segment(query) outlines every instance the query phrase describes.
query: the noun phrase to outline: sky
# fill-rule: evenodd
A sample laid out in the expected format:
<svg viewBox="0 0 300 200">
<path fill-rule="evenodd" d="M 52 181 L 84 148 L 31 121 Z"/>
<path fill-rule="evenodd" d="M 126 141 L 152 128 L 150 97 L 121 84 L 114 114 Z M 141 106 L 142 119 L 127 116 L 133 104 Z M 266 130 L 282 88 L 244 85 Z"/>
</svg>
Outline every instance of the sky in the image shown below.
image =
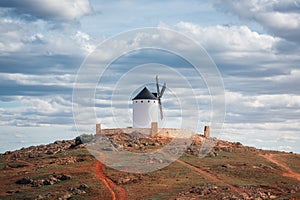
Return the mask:
<svg viewBox="0 0 300 200">
<path fill-rule="evenodd" d="M 73 87 L 76 82 L 76 76 L 82 65 L 95 49 L 104 42 L 115 37 L 117 47 L 124 43 L 116 37 L 127 31 L 149 27 L 163 28 L 177 32 L 191 39 L 204 48 L 217 67 L 223 82 L 226 111 L 222 132 L 216 136 L 223 140 L 236 141 L 258 148 L 300 152 L 300 45 L 300 0 L 221 0 L 183 1 L 177 0 L 155 1 L 143 1 L 49 0 L 0 0 L 0 152 L 62 139 L 71 139 L 85 131 L 92 132 L 93 124 L 91 129 L 77 131 L 73 117 Z M 209 89 L 203 77 L 197 75 L 185 60 L 167 52 L 149 49 L 129 53 L 115 60 L 99 80 L 95 95 L 95 108 L 97 119 L 104 127 L 131 126 L 131 98 L 144 86 L 148 86 L 151 90 L 155 90 L 155 74 L 159 74 L 161 82 L 166 81 L 168 88 L 164 97 L 163 104 L 168 126 L 175 126 L 183 120 L 180 110 L 193 109 L 179 99 L 183 96 L 187 96 L 187 90 L 181 85 L 187 83 L 193 90 L 199 110 L 200 127 L 210 123 L 213 106 Z M 107 51 L 100 55 L 99 59 L 108 59 L 117 53 L 115 48 L 107 47 Z M 149 39 L 137 35 L 134 41 L 137 48 Z M 175 47 L 178 43 L 174 42 L 168 44 L 170 48 Z"/>
</svg>

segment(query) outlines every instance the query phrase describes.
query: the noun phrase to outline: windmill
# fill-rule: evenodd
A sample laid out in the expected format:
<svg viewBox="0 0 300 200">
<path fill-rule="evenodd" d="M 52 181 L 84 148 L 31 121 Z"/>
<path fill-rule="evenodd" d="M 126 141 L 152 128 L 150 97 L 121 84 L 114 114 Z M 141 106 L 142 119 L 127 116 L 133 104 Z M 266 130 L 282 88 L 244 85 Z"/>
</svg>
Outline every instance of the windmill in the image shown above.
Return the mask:
<svg viewBox="0 0 300 200">
<path fill-rule="evenodd" d="M 161 121 L 163 118 L 163 113 L 161 99 L 165 91 L 166 87 L 166 83 L 165 81 L 162 88 L 160 91 L 159 85 L 158 74 L 156 77 L 157 96 L 157 98 L 159 105 L 160 113 Z"/>
<path fill-rule="evenodd" d="M 160 119 L 163 120 L 163 115 L 162 104 L 161 99 L 166 89 L 166 83 L 164 83 L 160 91 L 158 76 L 156 76 L 156 83 L 157 93 L 153 93 L 149 91 L 147 87 L 145 87 L 132 99 L 133 105 L 133 127 L 136 128 L 150 128 L 153 121 L 154 122 L 159 122 L 159 113 L 158 109 L 160 109 Z"/>
</svg>

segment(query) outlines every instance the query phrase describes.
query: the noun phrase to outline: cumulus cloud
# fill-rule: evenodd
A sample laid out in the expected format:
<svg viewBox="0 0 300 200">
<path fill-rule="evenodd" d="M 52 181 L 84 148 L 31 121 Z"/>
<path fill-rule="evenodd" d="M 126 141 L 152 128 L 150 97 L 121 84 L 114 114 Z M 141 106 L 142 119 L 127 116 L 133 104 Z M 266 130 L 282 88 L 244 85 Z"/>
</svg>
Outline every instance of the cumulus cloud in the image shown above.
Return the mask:
<svg viewBox="0 0 300 200">
<path fill-rule="evenodd" d="M 180 31 L 188 34 L 199 42 L 208 50 L 220 52 L 228 51 L 235 52 L 240 52 L 240 56 L 248 52 L 272 52 L 275 44 L 281 39 L 265 34 L 260 34 L 252 30 L 246 26 L 223 26 L 219 25 L 206 27 L 203 27 L 193 23 L 187 22 L 180 22 L 174 26 L 175 28 Z"/>
<path fill-rule="evenodd" d="M 299 114 L 298 110 L 300 106 L 300 95 L 280 94 L 264 95 L 255 94 L 257 95 L 244 94 L 237 92 L 226 91 L 227 112 L 230 114 L 227 117 L 228 122 L 233 123 L 247 122 L 248 123 L 258 123 L 277 122 L 284 123 L 290 120 L 297 120 Z M 293 129 L 293 126 L 288 129 Z"/>
<path fill-rule="evenodd" d="M 52 96 L 43 97 L 39 96 L 37 97 L 21 96 L 17 98 L 20 103 L 18 107 L 7 108 L 0 111 L 1 115 L 0 120 L 1 121 L 0 125 L 3 126 L 48 126 L 56 124 L 57 125 L 68 125 L 73 122 L 72 117 L 71 100 L 68 96 L 60 95 L 50 95 Z"/>
<path fill-rule="evenodd" d="M 300 38 L 299 34 L 300 30 L 300 1 L 298 0 L 277 1 L 273 0 L 261 0 L 257 1 L 253 0 L 215 0 L 215 5 L 218 9 L 234 14 L 238 16 L 242 19 L 251 20 L 256 22 L 263 26 L 266 30 L 275 35 L 286 39 L 295 42 L 300 43 Z"/>
<path fill-rule="evenodd" d="M 232 1 L 236 4 L 226 1 L 217 1 L 216 6 L 228 12 L 234 13 L 247 20 L 253 20 L 263 25 L 268 32 L 264 33 L 253 30 L 249 24 L 241 25 L 204 25 L 188 19 L 180 18 L 175 19 L 169 27 L 185 34 L 202 44 L 217 64 L 222 74 L 226 88 L 227 114 L 223 138 L 231 140 L 254 142 L 265 141 L 262 146 L 269 142 L 275 147 L 278 139 L 278 131 L 288 135 L 299 132 L 299 121 L 300 93 L 293 86 L 299 84 L 299 47 L 293 42 L 298 40 L 295 32 L 298 28 L 298 7 L 289 1 L 275 5 L 272 1 L 260 1 L 259 5 L 252 2 Z M 70 126 L 74 123 L 72 119 L 71 107 L 72 84 L 76 72 L 82 61 L 82 57 L 93 50 L 97 41 L 90 35 L 91 27 L 81 30 L 78 18 L 91 12 L 88 0 L 63 1 L 45 0 L 41 6 L 41 1 L 34 0 L 14 1 L 5 0 L 0 2 L 6 13 L 0 13 L 0 66 L 0 103 L 3 107 L 0 111 L 0 123 L 4 126 L 52 126 L 64 124 Z M 147 63 L 159 62 L 178 70 L 190 80 L 194 80 L 195 87 L 204 89 L 195 92 L 199 105 L 200 113 L 206 113 L 198 118 L 206 123 L 211 120 L 211 100 L 205 84 L 195 80 L 196 73 L 185 71 L 187 64 L 162 53 L 144 52 L 126 56 L 106 72 L 106 80 L 111 80 L 96 94 L 95 109 L 101 122 L 106 126 L 113 124 L 115 119 L 110 115 L 113 108 L 121 116 L 123 126 L 130 125 L 131 110 L 129 98 L 132 90 L 139 87 L 148 80 L 153 81 L 153 73 L 144 74 L 140 72 L 126 84 L 122 84 L 127 87 L 125 99 L 117 99 L 111 108 L 111 96 L 114 86 L 113 81 L 117 82 L 121 76 L 135 66 Z M 144 44 L 152 45 L 153 42 L 159 44 L 167 41 L 158 37 L 154 40 L 155 35 L 149 34 L 137 35 L 132 41 L 122 40 L 113 41 L 114 48 L 108 48 L 96 55 L 95 64 L 111 59 L 120 54 L 120 49 L 125 46 L 139 47 Z M 163 103 L 165 107 L 165 111 L 175 126 L 181 122 L 178 116 L 178 106 L 173 102 L 173 97 L 166 93 Z M 165 71 L 161 76 L 162 80 L 167 79 L 168 88 L 177 87 L 176 95 L 185 96 L 186 90 L 177 79 Z M 125 21 L 129 23 L 123 15 L 111 18 L 105 23 Z M 171 47 L 182 44 L 175 38 L 165 46 Z M 289 145 L 290 140 L 285 139 L 281 146 Z M 184 46 L 189 52 L 194 53 L 190 46 Z M 105 8 L 113 9 L 116 2 Z M 104 26 L 101 21 L 104 31 L 112 31 Z M 16 101 L 21 105 L 13 106 Z M 118 4 L 120 10 L 125 9 Z M 87 115 L 81 117 L 88 119 Z M 148 10 L 148 5 L 143 7 Z M 90 122 L 89 127 L 94 127 Z M 192 99 L 187 97 L 187 101 Z M 127 6 L 132 8 L 131 4 Z"/>
<path fill-rule="evenodd" d="M 299 83 L 298 73 L 299 61 L 300 57 L 297 48 L 289 48 L 294 46 L 282 38 L 272 36 L 265 33 L 259 33 L 246 26 L 222 26 L 220 25 L 204 27 L 194 23 L 188 22 L 180 22 L 175 25 L 175 29 L 186 34 L 201 44 L 205 48 L 216 63 L 222 74 L 226 87 L 232 91 L 255 95 L 260 94 L 299 94 L 299 91 L 292 86 Z M 283 50 L 283 46 L 290 51 Z"/>
<path fill-rule="evenodd" d="M 15 12 L 20 14 L 29 15 L 33 17 L 45 19 L 53 19 L 72 20 L 80 17 L 87 14 L 90 14 L 92 11 L 89 0 L 42 0 L 44 1 L 36 0 L 21 0 L 23 1 L 15 0 L 0 0 L 0 6 L 14 9 Z"/>
<path fill-rule="evenodd" d="M 21 19 L 5 18 L 0 18 L 0 55 L 10 55 L 15 53 L 30 54 L 30 56 L 35 55 L 65 55 L 80 56 L 85 55 L 93 51 L 98 41 L 83 31 L 78 30 L 73 25 L 69 26 L 66 30 L 53 28 L 51 22 L 50 24 L 42 20 L 34 21 L 25 21 Z"/>
</svg>

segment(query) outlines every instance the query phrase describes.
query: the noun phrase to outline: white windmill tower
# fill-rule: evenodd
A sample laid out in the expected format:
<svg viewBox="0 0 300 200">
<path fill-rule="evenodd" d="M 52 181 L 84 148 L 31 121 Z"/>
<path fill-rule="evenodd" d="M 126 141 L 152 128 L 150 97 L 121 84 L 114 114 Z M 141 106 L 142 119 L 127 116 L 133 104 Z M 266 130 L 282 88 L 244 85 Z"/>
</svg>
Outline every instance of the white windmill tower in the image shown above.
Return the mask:
<svg viewBox="0 0 300 200">
<path fill-rule="evenodd" d="M 159 89 L 158 76 L 156 76 L 156 81 L 157 93 L 151 93 L 148 89 L 146 86 L 145 88 L 132 99 L 133 103 L 133 127 L 136 128 L 150 128 L 152 122 L 159 122 L 159 120 L 163 120 L 163 113 L 161 99 L 165 91 L 166 87 L 166 83 L 165 82 L 161 90 Z M 160 119 L 158 116 L 158 108 L 160 111 Z"/>
</svg>

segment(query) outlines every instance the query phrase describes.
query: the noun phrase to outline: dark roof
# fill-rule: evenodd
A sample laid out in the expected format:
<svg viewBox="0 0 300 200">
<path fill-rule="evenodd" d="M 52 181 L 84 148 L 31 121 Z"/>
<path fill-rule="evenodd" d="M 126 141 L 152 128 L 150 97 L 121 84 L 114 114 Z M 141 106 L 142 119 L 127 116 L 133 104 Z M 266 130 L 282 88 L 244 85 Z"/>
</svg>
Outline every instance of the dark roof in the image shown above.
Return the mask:
<svg viewBox="0 0 300 200">
<path fill-rule="evenodd" d="M 144 88 L 137 96 L 132 99 L 132 100 L 143 99 L 158 99 L 146 88 L 148 87 L 144 87 Z"/>
<path fill-rule="evenodd" d="M 157 98 L 157 93 L 152 93 L 156 98 Z"/>
</svg>

